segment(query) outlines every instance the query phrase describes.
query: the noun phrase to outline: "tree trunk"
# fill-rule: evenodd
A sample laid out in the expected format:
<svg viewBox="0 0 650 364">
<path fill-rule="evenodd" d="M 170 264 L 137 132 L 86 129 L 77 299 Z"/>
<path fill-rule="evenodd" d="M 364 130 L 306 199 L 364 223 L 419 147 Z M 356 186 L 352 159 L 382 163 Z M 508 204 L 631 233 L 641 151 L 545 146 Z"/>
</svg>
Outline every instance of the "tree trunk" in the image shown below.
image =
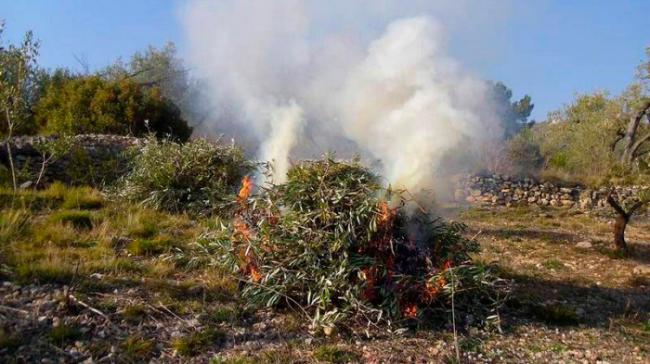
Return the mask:
<svg viewBox="0 0 650 364">
<path fill-rule="evenodd" d="M 619 214 L 616 218 L 613 227 L 614 241 L 615 247 L 616 245 L 617 250 L 626 254 L 628 253 L 628 248 L 627 244 L 625 240 L 625 230 L 629 219 L 627 215 L 623 215 Z"/>
<path fill-rule="evenodd" d="M 625 142 L 623 153 L 621 156 L 621 163 L 628 164 L 634 161 L 635 157 L 634 155 L 635 149 L 638 149 L 643 142 L 642 142 L 635 146 L 637 139 L 637 133 L 641 122 L 646 113 L 650 112 L 650 99 L 639 111 L 634 117 L 631 117 L 628 123 L 624 138 Z"/>
<path fill-rule="evenodd" d="M 607 201 L 617 214 L 613 227 L 614 243 L 618 251 L 626 255 L 629 253 L 629 249 L 625 240 L 625 230 L 627 225 L 634 213 L 647 203 L 650 203 L 650 200 L 643 198 L 632 206 L 630 207 L 628 211 L 625 211 L 622 206 L 613 196 L 614 189 L 611 189 L 607 196 Z"/>
</svg>

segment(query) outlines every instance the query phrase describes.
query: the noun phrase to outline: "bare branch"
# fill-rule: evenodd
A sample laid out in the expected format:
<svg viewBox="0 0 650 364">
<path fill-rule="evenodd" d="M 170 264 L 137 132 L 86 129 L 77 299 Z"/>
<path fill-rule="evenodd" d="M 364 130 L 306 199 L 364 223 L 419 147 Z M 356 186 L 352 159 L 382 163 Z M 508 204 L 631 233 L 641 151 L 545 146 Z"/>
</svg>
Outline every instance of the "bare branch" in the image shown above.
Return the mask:
<svg viewBox="0 0 650 364">
<path fill-rule="evenodd" d="M 614 210 L 619 214 L 623 216 L 628 220 L 629 216 L 616 200 L 615 200 L 612 195 L 614 189 L 610 190 L 607 196 L 607 201 Z"/>
</svg>

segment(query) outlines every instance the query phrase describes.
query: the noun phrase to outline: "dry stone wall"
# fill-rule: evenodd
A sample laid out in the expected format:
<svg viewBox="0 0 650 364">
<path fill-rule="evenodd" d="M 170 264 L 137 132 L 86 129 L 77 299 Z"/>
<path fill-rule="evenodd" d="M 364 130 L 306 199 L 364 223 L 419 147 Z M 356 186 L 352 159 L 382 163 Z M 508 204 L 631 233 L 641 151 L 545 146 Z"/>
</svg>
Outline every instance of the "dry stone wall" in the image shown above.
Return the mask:
<svg viewBox="0 0 650 364">
<path fill-rule="evenodd" d="M 593 189 L 580 186 L 562 186 L 548 182 L 540 182 L 530 178 L 517 179 L 500 175 L 471 175 L 464 178 L 454 193 L 455 200 L 459 202 L 464 201 L 474 204 L 503 206 L 532 205 L 546 206 L 562 208 L 573 208 L 584 210 L 608 208 L 606 199 L 610 189 L 604 188 Z M 615 191 L 617 198 L 627 203 L 638 201 L 637 197 L 640 191 L 649 189 L 649 186 L 616 186 Z"/>
<path fill-rule="evenodd" d="M 128 156 L 129 150 L 136 150 L 144 144 L 146 140 L 128 136 L 87 134 L 74 136 L 72 148 L 66 155 L 54 161 L 47 166 L 43 180 L 44 184 L 54 181 L 60 181 L 72 184 L 87 184 L 96 185 L 108 182 L 123 173 L 127 167 Z M 14 137 L 10 142 L 15 168 L 20 177 L 21 182 L 27 184 L 34 181 L 41 167 L 42 156 L 36 147 L 38 143 L 50 140 L 57 137 L 31 136 Z M 0 143 L 0 163 L 6 167 L 9 166 L 6 144 Z"/>
</svg>

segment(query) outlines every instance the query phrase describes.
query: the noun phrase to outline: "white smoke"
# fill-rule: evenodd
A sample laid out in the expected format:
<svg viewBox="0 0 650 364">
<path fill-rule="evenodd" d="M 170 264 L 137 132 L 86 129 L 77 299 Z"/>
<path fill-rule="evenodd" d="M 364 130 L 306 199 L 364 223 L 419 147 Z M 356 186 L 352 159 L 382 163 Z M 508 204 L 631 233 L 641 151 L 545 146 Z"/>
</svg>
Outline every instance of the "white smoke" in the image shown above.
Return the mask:
<svg viewBox="0 0 650 364">
<path fill-rule="evenodd" d="M 488 111 L 485 83 L 469 75 L 446 53 L 444 27 L 428 16 L 417 16 L 392 21 L 378 38 L 364 45 L 363 37 L 350 30 L 310 32 L 310 27 L 315 23 L 309 3 L 295 0 L 193 2 L 187 7 L 184 18 L 190 44 L 190 58 L 200 77 L 207 79 L 214 104 L 223 114 L 214 116 L 218 123 L 227 114 L 239 131 L 224 130 L 236 134 L 242 132 L 256 140 L 258 158 L 274 163 L 274 182 L 282 182 L 290 165 L 289 158 L 293 155 L 312 157 L 314 153 L 344 149 L 358 153 L 371 160 L 379 160 L 382 174 L 394 185 L 414 190 L 431 187 L 437 170 L 444 155 L 463 143 L 474 146 L 489 140 L 496 134 L 497 119 Z M 346 6 L 335 2 L 345 10 Z"/>
<path fill-rule="evenodd" d="M 394 184 L 412 189 L 430 186 L 433 175 L 443 155 L 456 146 L 466 137 L 481 139 L 480 119 L 467 100 L 483 99 L 485 84 L 463 74 L 456 63 L 444 55 L 441 45 L 440 30 L 426 17 L 418 17 L 394 21 L 382 37 L 370 45 L 367 56 L 351 75 L 341 96 L 343 129 L 347 136 L 369 149 L 372 154 L 382 161 L 385 176 Z"/>
<path fill-rule="evenodd" d="M 289 169 L 289 155 L 301 136 L 304 121 L 302 108 L 295 103 L 295 101 L 291 101 L 287 106 L 277 106 L 273 107 L 269 120 L 271 127 L 271 133 L 260 149 L 260 156 L 262 160 L 271 162 L 273 167 L 271 176 L 274 183 L 281 183 L 286 181 L 287 173 Z"/>
</svg>

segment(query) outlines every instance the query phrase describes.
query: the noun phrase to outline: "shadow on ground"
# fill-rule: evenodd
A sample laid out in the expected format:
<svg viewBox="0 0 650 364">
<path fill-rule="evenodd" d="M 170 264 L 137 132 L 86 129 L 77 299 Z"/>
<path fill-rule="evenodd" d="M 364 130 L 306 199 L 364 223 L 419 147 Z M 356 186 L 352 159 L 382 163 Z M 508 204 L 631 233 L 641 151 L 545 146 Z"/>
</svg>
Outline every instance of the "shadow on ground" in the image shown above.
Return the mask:
<svg viewBox="0 0 650 364">
<path fill-rule="evenodd" d="M 621 288 L 600 287 L 596 285 L 586 286 L 570 281 L 557 281 L 517 274 L 503 270 L 501 277 L 513 279 L 514 283 L 512 293 L 503 310 L 506 317 L 505 327 L 510 327 L 533 321 L 541 322 L 553 326 L 568 326 L 583 325 L 593 327 L 601 327 L 606 326 L 613 320 L 633 317 L 642 321 L 648 320 L 650 309 L 650 287 L 647 282 L 637 287 Z"/>
</svg>

